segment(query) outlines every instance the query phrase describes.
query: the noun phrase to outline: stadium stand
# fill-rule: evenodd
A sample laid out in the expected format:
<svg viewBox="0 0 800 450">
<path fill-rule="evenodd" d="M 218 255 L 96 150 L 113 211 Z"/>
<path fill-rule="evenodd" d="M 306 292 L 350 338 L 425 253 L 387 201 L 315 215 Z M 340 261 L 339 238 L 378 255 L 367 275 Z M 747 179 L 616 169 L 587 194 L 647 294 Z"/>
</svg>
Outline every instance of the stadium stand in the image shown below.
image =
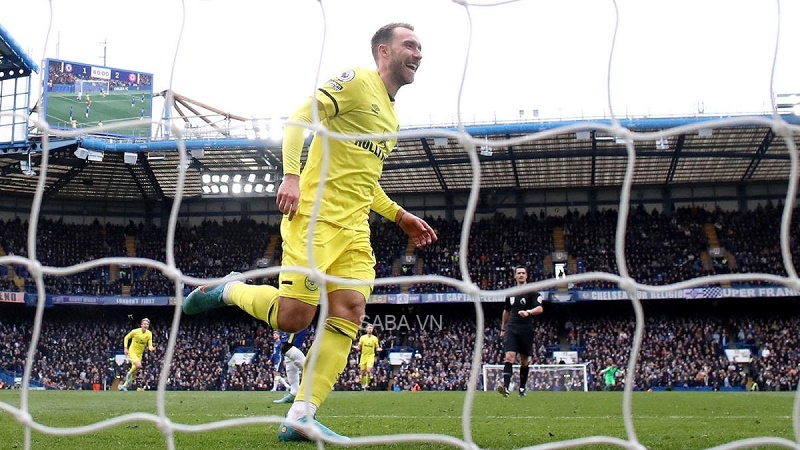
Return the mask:
<svg viewBox="0 0 800 450">
<path fill-rule="evenodd" d="M 645 302 L 647 323 L 634 389 L 744 389 L 756 382 L 761 390 L 788 390 L 800 381 L 797 300 L 772 298 L 767 304 L 756 299 L 669 300 Z M 706 274 L 756 270 L 784 274 L 776 236 L 782 207 L 769 204 L 750 212 L 707 211 L 697 208 L 678 209 L 672 215 L 636 208 L 629 217 L 627 253 L 633 277 L 650 284 L 668 284 Z M 484 332 L 483 364 L 502 361 L 499 333 L 501 303 L 485 303 L 486 329 L 476 330 L 473 309 L 441 305 L 368 305 L 368 314 L 376 319 L 393 317 L 394 322 L 377 323 L 376 330 L 384 348 L 410 348 L 415 357 L 392 366 L 385 351 L 375 369 L 374 388 L 384 390 L 466 390 L 476 332 Z M 616 271 L 612 247 L 616 215 L 612 210 L 583 214 L 569 212 L 563 217 L 524 216 L 518 219 L 498 215 L 475 222 L 472 229 L 470 277 L 485 290 L 506 288 L 515 264 L 527 264 L 535 281 L 551 276 L 544 261 L 555 248 L 552 229 L 563 226 L 565 247 L 575 258 L 574 271 Z M 116 360 L 125 332 L 144 314 L 151 318 L 157 347 L 164 350 L 173 310 L 162 307 L 86 306 L 59 305 L 46 309 L 33 380 L 47 389 L 107 389 L 127 368 Z M 270 390 L 273 373 L 268 356 L 272 342 L 266 326 L 230 310 L 209 316 L 183 318 L 168 386 L 172 390 Z M 622 367 L 627 365 L 635 324 L 627 301 L 546 303 L 547 312 L 537 323 L 535 364 L 556 364 L 553 350 L 577 350 L 580 362 L 588 364 L 590 389 L 599 389 L 599 371 L 609 358 Z M 245 219 L 179 227 L 176 236 L 176 260 L 181 271 L 199 277 L 219 277 L 231 271 L 256 268 L 277 228 Z M 65 266 L 100 257 L 127 255 L 126 241 L 134 239 L 136 256 L 164 260 L 165 230 L 131 223 L 126 227 L 93 222 L 84 226 L 43 219 L 37 235 L 42 264 Z M 434 247 L 414 251 L 415 265 L 402 264 L 407 243 L 391 224 L 377 220 L 373 227 L 379 277 L 406 272 L 458 277 L 459 221 L 430 218 L 441 237 Z M 19 304 L 0 303 L 0 376 L 6 388 L 13 388 L 21 375 L 31 333 L 33 308 Z M 103 267 L 71 276 L 46 278 L 48 294 L 121 295 L 125 283 L 114 268 Z M 135 296 L 170 295 L 175 284 L 156 270 L 133 268 L 130 273 L 130 293 Z M 7 254 L 26 254 L 26 223 L 17 219 L 0 222 L 0 244 Z M 35 286 L 23 266 L 8 266 L 2 271 L 2 290 L 35 292 Z M 157 385 L 163 352 L 157 351 L 144 369 L 137 384 L 147 390 Z M 355 352 L 335 387 L 339 391 L 361 389 Z M 709 246 L 705 225 L 711 223 L 727 253 L 718 258 L 703 257 Z M 422 284 L 406 286 L 381 286 L 375 292 L 443 292 L 448 287 Z M 255 349 L 256 356 L 250 364 L 228 365 L 233 350 L 242 346 Z M 726 357 L 725 348 L 748 349 L 753 358 L 745 363 L 733 363 Z M 436 319 L 426 325 L 416 320 L 396 322 L 397 317 L 429 316 Z M 557 389 L 557 384 L 542 379 L 541 389 Z M 592 282 L 580 287 L 607 288 L 604 283 Z M 273 245 L 274 260 L 280 260 L 280 245 Z M 793 240 L 798 238 L 796 225 L 791 231 Z"/>
</svg>

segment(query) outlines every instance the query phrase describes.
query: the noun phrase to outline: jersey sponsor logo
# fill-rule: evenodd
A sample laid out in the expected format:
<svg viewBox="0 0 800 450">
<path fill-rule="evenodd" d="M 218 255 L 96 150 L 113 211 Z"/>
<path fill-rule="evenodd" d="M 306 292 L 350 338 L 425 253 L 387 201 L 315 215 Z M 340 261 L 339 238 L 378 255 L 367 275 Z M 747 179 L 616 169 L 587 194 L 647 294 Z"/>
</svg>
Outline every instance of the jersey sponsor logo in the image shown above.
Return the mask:
<svg viewBox="0 0 800 450">
<path fill-rule="evenodd" d="M 315 282 L 311 280 L 310 280 L 307 275 L 304 281 L 306 289 L 313 292 L 313 291 L 317 291 L 320 287 Z"/>
<path fill-rule="evenodd" d="M 371 106 L 372 111 L 377 115 L 380 113 L 380 109 L 378 105 L 373 103 Z"/>
<path fill-rule="evenodd" d="M 337 80 L 344 82 L 348 82 L 353 80 L 355 77 L 355 71 L 353 70 L 349 70 L 344 72 L 337 76 Z"/>
<path fill-rule="evenodd" d="M 327 83 L 328 86 L 331 87 L 334 91 L 339 92 L 343 90 L 343 86 L 338 82 L 334 80 L 329 80 Z"/>
<path fill-rule="evenodd" d="M 388 156 L 387 145 L 386 141 L 375 142 L 366 140 L 358 140 L 354 141 L 355 145 L 364 149 L 368 151 L 376 156 L 383 162 Z"/>
</svg>

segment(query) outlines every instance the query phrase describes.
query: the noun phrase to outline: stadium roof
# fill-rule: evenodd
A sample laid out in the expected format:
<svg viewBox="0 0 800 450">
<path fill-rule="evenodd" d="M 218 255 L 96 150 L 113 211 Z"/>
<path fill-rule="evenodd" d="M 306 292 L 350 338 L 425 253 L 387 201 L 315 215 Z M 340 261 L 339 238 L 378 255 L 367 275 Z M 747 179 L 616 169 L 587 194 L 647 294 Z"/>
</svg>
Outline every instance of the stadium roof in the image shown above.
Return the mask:
<svg viewBox="0 0 800 450">
<path fill-rule="evenodd" d="M 459 140 L 454 128 L 404 130 L 397 148 L 386 161 L 381 184 L 388 193 L 456 193 L 469 191 L 473 177 L 470 152 L 480 161 L 482 189 L 505 190 L 563 189 L 619 186 L 623 183 L 628 157 L 624 136 L 615 136 L 610 121 L 536 122 L 469 126 L 464 129 L 478 142 Z M 774 133 L 770 116 L 726 118 L 696 117 L 621 120 L 619 125 L 635 133 L 636 162 L 633 183 L 640 186 L 783 181 L 788 180 L 790 163 L 786 140 Z M 87 200 L 156 201 L 174 198 L 178 179 L 179 154 L 176 140 L 155 140 L 144 142 L 119 142 L 104 136 L 86 136 L 79 139 L 52 141 L 45 184 L 45 198 L 77 198 Z M 247 138 L 227 133 L 211 137 L 188 136 L 185 142 L 190 162 L 186 174 L 184 198 L 203 196 L 202 173 L 223 175 L 253 171 L 276 173 L 280 171 L 280 141 Z M 39 178 L 23 175 L 19 166 L 30 158 L 37 173 L 41 172 L 41 142 L 37 142 L 37 152 L 0 154 L 0 192 L 6 195 L 33 196 Z M 136 153 L 136 164 L 125 163 L 125 153 Z M 800 117 L 789 115 L 783 118 L 794 125 L 800 123 Z M 86 152 L 76 157 L 77 148 L 88 150 L 95 156 L 87 158 Z M 655 135 L 665 130 L 675 133 L 662 139 Z M 799 137 L 796 132 L 792 137 L 796 145 Z"/>
<path fill-rule="evenodd" d="M 10 35 L 4 27 L 0 24 L 0 80 L 13 78 L 28 75 L 32 72 L 38 73 L 39 69 L 38 65 L 28 56 Z"/>
<path fill-rule="evenodd" d="M 790 163 L 786 140 L 773 131 L 771 116 L 697 117 L 622 119 L 614 128 L 609 120 L 556 122 L 539 121 L 466 126 L 463 130 L 470 136 L 456 134 L 457 128 L 404 129 L 397 148 L 385 163 L 381 184 L 388 193 L 457 193 L 470 191 L 474 176 L 471 162 L 478 159 L 481 171 L 481 188 L 498 191 L 611 187 L 622 185 L 628 163 L 627 138 L 634 137 L 636 152 L 633 184 L 641 186 L 782 181 L 788 180 Z M 44 185 L 46 198 L 116 201 L 160 201 L 175 198 L 179 175 L 178 141 L 166 138 L 139 140 L 108 134 L 91 134 L 68 139 L 49 136 L 47 170 Z M 274 196 L 275 175 L 280 174 L 281 156 L 279 140 L 259 138 L 252 119 L 230 114 L 166 90 L 155 95 L 175 100 L 169 117 L 184 125 L 185 148 L 189 151 L 183 198 L 203 196 L 203 174 L 227 176 L 257 172 L 264 182 L 271 181 Z M 26 147 L 0 148 L 0 195 L 27 197 L 34 195 L 42 169 L 44 137 L 34 129 Z M 0 79 L 26 76 L 40 69 L 0 24 Z M 794 107 L 783 119 L 795 125 L 799 124 L 796 95 L 777 106 Z M 185 116 L 184 109 L 196 114 L 192 117 Z M 790 138 L 798 143 L 796 131 Z"/>
</svg>

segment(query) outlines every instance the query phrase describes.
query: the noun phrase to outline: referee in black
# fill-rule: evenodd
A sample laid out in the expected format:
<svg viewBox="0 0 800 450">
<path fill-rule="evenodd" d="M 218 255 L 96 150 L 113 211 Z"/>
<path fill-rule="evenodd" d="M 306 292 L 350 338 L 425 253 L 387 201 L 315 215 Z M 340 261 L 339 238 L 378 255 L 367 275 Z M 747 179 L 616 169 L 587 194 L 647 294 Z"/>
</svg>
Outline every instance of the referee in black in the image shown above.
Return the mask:
<svg viewBox="0 0 800 450">
<path fill-rule="evenodd" d="M 543 313 L 542 298 L 537 292 L 532 292 L 517 296 L 506 297 L 502 320 L 500 337 L 504 339 L 504 349 L 505 354 L 503 376 L 503 384 L 497 387 L 497 391 L 505 397 L 509 397 L 509 387 L 512 376 L 513 365 L 516 360 L 516 355 L 520 354 L 520 378 L 519 393 L 520 397 L 524 397 L 529 371 L 529 366 L 533 352 L 534 329 L 532 317 Z M 514 277 L 518 287 L 528 282 L 528 272 L 525 266 L 517 266 Z"/>
</svg>

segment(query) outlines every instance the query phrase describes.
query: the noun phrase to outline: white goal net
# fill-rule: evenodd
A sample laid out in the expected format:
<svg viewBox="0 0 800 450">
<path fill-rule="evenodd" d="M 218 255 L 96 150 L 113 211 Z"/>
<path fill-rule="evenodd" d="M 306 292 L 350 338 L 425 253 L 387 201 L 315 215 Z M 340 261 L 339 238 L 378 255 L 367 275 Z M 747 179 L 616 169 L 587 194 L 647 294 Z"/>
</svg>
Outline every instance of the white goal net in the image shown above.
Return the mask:
<svg viewBox="0 0 800 450">
<path fill-rule="evenodd" d="M 529 373 L 525 389 L 529 391 L 589 391 L 587 368 L 587 364 L 530 364 Z M 485 364 L 482 368 L 482 383 L 484 391 L 494 391 L 503 381 L 504 364 Z M 519 389 L 520 381 L 519 377 L 520 371 L 520 364 L 513 364 L 511 383 L 509 389 L 513 392 Z"/>
<path fill-rule="evenodd" d="M 90 80 L 76 79 L 74 83 L 74 93 L 83 95 L 104 93 L 107 94 L 109 93 L 109 81 Z"/>
<path fill-rule="evenodd" d="M 639 298 L 641 292 L 659 293 L 677 289 L 687 289 L 735 281 L 763 280 L 800 290 L 800 282 L 792 260 L 789 230 L 791 217 L 796 200 L 799 167 L 797 145 L 800 127 L 789 123 L 778 114 L 773 100 L 771 115 L 722 117 L 700 123 L 680 124 L 654 132 L 637 132 L 623 126 L 618 118 L 624 109 L 614 105 L 610 79 L 624 69 L 614 62 L 614 50 L 617 43 L 617 28 L 623 16 L 613 1 L 607 5 L 612 18 L 607 36 L 582 36 L 584 40 L 608 40 L 607 93 L 608 103 L 605 110 L 610 120 L 567 124 L 545 131 L 491 141 L 494 148 L 513 148 L 520 145 L 553 140 L 557 134 L 600 131 L 620 144 L 619 150 L 627 156 L 624 181 L 619 185 L 618 219 L 613 254 L 609 257 L 616 262 L 617 272 L 589 272 L 569 275 L 564 279 L 550 279 L 495 291 L 484 291 L 472 277 L 469 265 L 470 233 L 486 179 L 482 182 L 483 171 L 495 162 L 481 161 L 481 152 L 487 142 L 485 136 L 472 136 L 465 131 L 461 108 L 462 97 L 469 98 L 460 91 L 453 107 L 454 126 L 406 130 L 396 133 L 368 137 L 381 140 L 390 137 L 411 138 L 446 138 L 460 142 L 464 149 L 465 171 L 470 194 L 465 210 L 458 259 L 460 278 L 437 275 L 400 276 L 378 279 L 376 285 L 436 284 L 459 290 L 474 300 L 477 330 L 470 368 L 468 390 L 461 406 L 462 428 L 459 433 L 415 434 L 412 427 L 407 434 L 387 435 L 362 435 L 347 446 L 396 444 L 402 442 L 435 443 L 465 449 L 479 449 L 473 431 L 473 407 L 482 374 L 484 389 L 493 389 L 502 378 L 502 365 L 481 366 L 485 324 L 479 298 L 505 296 L 555 289 L 561 284 L 600 281 L 613 284 L 625 291 L 633 307 L 636 323 L 629 363 L 625 371 L 626 376 L 622 407 L 625 437 L 589 436 L 574 440 L 542 444 L 535 448 L 568 448 L 601 444 L 621 448 L 643 448 L 634 425 L 632 379 L 636 371 L 644 331 L 645 317 Z M 685 133 L 697 133 L 717 127 L 754 125 L 769 127 L 775 138 L 785 144 L 790 160 L 786 171 L 787 189 L 780 233 L 780 249 L 787 275 L 781 276 L 768 273 L 752 273 L 705 276 L 666 285 L 647 285 L 630 276 L 626 250 L 627 217 L 632 203 L 631 194 L 637 164 L 648 163 L 647 157 L 642 160 L 637 153 L 643 146 Z M 166 255 L 163 261 L 145 258 L 123 257 L 104 258 L 64 267 L 43 266 L 36 255 L 44 252 L 37 248 L 37 230 L 47 189 L 45 184 L 50 148 L 48 138 L 53 136 L 72 137 L 103 130 L 99 127 L 76 130 L 57 130 L 50 127 L 43 117 L 30 118 L 44 135 L 37 190 L 32 200 L 29 221 L 27 255 L 0 255 L 0 264 L 25 266 L 36 283 L 38 303 L 23 375 L 21 401 L 16 405 L 0 402 L 0 411 L 7 413 L 4 419 L 17 421 L 24 429 L 26 450 L 33 448 L 33 433 L 68 436 L 91 433 L 100 433 L 113 426 L 126 423 L 135 428 L 140 421 L 154 424 L 163 435 L 165 447 L 171 450 L 176 448 L 176 435 L 180 433 L 199 433 L 211 430 L 259 425 L 276 428 L 285 418 L 266 411 L 252 412 L 246 417 L 215 417 L 212 410 L 200 423 L 183 424 L 171 420 L 166 394 L 169 370 L 162 370 L 158 386 L 157 405 L 139 405 L 143 412 L 112 417 L 90 425 L 57 427 L 41 423 L 31 414 L 28 393 L 42 327 L 42 320 L 45 308 L 45 276 L 65 276 L 112 264 L 145 266 L 161 272 L 175 284 L 175 312 L 164 359 L 164 368 L 172 365 L 181 319 L 180 307 L 184 301 L 183 285 L 194 286 L 222 281 L 196 278 L 182 273 L 176 264 L 175 238 L 180 214 L 186 175 L 190 157 L 183 139 L 184 128 L 165 122 L 153 121 L 154 125 L 170 127 L 172 137 L 176 138 L 180 161 L 175 198 L 171 200 L 171 212 L 167 226 Z M 451 42 L 439 49 L 430 48 L 430 70 L 445 70 L 448 66 L 459 69 L 451 83 L 464 85 L 472 68 L 469 63 L 473 26 L 481 22 L 472 17 L 488 10 L 499 16 L 510 14 L 504 8 L 514 1 L 477 4 L 464 1 L 426 2 L 409 2 L 396 10 L 417 8 L 425 10 L 441 3 L 450 3 L 447 17 L 437 15 L 438 29 L 419 30 L 420 35 L 441 33 L 449 36 Z M 564 39 L 567 34 L 540 42 L 528 42 L 534 26 L 515 27 L 503 26 L 498 29 L 481 29 L 482 35 L 519 30 L 518 40 L 490 47 L 493 52 L 504 46 L 514 47 L 514 58 L 539 61 L 534 71 L 519 71 L 507 61 L 497 61 L 496 80 L 479 88 L 489 90 L 502 87 L 504 72 L 525 72 L 529 84 L 535 84 L 537 73 L 546 72 L 562 63 L 538 55 L 558 39 Z M 309 2 L 320 9 L 319 22 L 306 15 L 295 17 L 284 17 L 280 6 L 270 14 L 250 14 L 241 3 L 231 2 L 236 18 L 219 17 L 210 23 L 202 23 L 200 28 L 213 31 L 216 25 L 224 21 L 237 22 L 245 16 L 258 16 L 260 21 L 275 17 L 292 24 L 297 35 L 309 29 L 330 31 L 325 14 L 348 10 L 348 22 L 331 25 L 348 30 L 353 19 L 362 20 L 368 12 L 354 11 L 343 3 L 328 7 L 328 2 Z M 529 378 L 529 390 L 554 390 L 556 385 L 572 391 L 587 390 L 587 368 L 580 364 L 568 364 L 559 366 L 543 365 L 533 366 Z M 730 442 L 719 448 L 742 448 L 763 445 L 797 448 L 800 441 L 800 399 L 792 412 L 795 440 L 768 436 Z M 180 40 L 187 11 L 174 11 L 175 36 L 169 35 L 175 59 L 202 59 L 206 57 L 208 40 L 195 44 L 201 48 L 199 53 L 186 52 L 193 43 Z M 707 57 L 730 55 L 738 56 L 738 48 L 725 47 L 725 39 L 708 39 Z M 760 51 L 777 55 L 780 41 L 780 0 L 770 4 L 776 15 L 775 34 L 770 48 Z M 257 60 L 260 53 L 275 51 L 260 40 L 261 29 L 252 29 L 247 43 L 260 43 L 251 47 Z M 315 121 L 309 130 L 332 139 L 363 139 L 363 136 L 331 135 L 315 115 Z M 249 271 L 241 276 L 250 278 L 277 277 L 281 270 L 279 266 Z M 563 28 L 570 34 L 581 35 L 581 29 L 568 29 L 567 24 L 583 12 L 576 8 L 573 13 L 547 19 L 564 23 Z M 215 71 L 230 75 L 233 82 L 239 68 L 219 63 L 222 59 L 208 57 Z M 271 55 L 269 61 L 278 62 L 267 70 L 282 72 L 287 79 L 294 75 L 294 68 L 283 67 L 280 57 Z M 183 8 L 202 7 L 215 2 L 163 2 L 166 8 L 181 4 Z M 317 329 L 324 329 L 324 317 L 328 311 L 326 295 L 322 295 Z M 142 125 L 138 120 L 111 124 L 104 129 L 122 130 Z M 320 60 L 320 66 L 332 56 L 308 49 L 307 58 Z M 271 449 L 278 445 L 271 434 L 263 442 L 247 444 Z M 255 100 L 269 107 L 269 98 L 260 90 L 268 86 L 257 86 Z M 588 54 L 576 45 L 575 52 L 565 59 L 581 61 Z M 315 280 L 335 281 L 331 277 L 310 269 L 309 274 Z M 396 17 L 381 14 L 381 24 L 403 20 L 403 14 Z M 188 76 L 208 76 L 209 68 L 203 67 Z M 414 177 L 418 162 L 409 162 L 409 177 Z M 673 24 L 675 34 L 689 32 L 678 24 Z M 568 70 L 578 74 L 587 69 L 584 64 Z M 796 27 L 798 16 L 781 20 Z M 289 47 L 294 37 L 286 36 L 285 44 L 271 47 Z M 664 68 L 653 64 L 651 70 L 653 77 Z M 772 79 L 764 80 L 764 90 L 772 90 Z M 307 373 L 313 373 L 316 361 L 311 357 Z M 463 22 L 457 33 L 449 27 L 459 21 Z M 316 79 L 307 91 L 312 95 L 318 86 Z M 266 65 L 255 65 L 251 70 L 265 72 Z M 136 33 L 141 33 L 146 24 L 136 23 Z M 654 81 L 649 88 L 656 92 L 662 87 Z M 165 102 L 173 102 L 171 84 Z M 629 42 L 639 37 L 628 34 L 622 41 Z M 774 73 L 777 56 L 767 66 Z M 219 445 L 230 448 L 241 444 L 227 442 Z M 318 208 L 315 208 L 311 226 L 315 225 Z M 338 50 L 319 45 L 326 53 Z M 568 158 L 571 149 L 563 148 L 564 158 Z M 692 17 L 695 6 L 692 2 L 691 10 L 684 13 Z M 36 18 L 31 14 L 30 20 L 46 20 L 46 16 Z M 516 91 L 521 96 L 526 87 L 520 86 Z M 592 85 L 591 90 L 596 91 L 604 86 Z M 161 14 L 157 7 L 149 15 Z M 363 44 L 358 38 L 353 37 L 354 44 Z M 364 434 L 377 429 L 362 428 Z M 2 110 L 0 116 L 14 114 Z M 166 51 L 153 53 L 153 59 L 158 53 L 171 54 Z M 399 12 L 388 7 L 381 7 L 388 11 Z M 208 39 L 217 39 L 210 31 Z M 439 62 L 433 61 L 438 50 Z M 248 7 L 262 2 L 248 2 Z M 535 20 L 534 16 L 526 16 L 526 20 Z M 625 82 L 633 77 L 621 76 Z M 231 41 L 230 46 L 243 44 Z M 530 2 L 537 5 L 550 2 Z M 325 446 L 320 440 L 318 449 Z M 548 176 L 545 168 L 542 176 Z"/>
</svg>

